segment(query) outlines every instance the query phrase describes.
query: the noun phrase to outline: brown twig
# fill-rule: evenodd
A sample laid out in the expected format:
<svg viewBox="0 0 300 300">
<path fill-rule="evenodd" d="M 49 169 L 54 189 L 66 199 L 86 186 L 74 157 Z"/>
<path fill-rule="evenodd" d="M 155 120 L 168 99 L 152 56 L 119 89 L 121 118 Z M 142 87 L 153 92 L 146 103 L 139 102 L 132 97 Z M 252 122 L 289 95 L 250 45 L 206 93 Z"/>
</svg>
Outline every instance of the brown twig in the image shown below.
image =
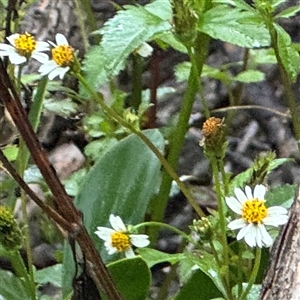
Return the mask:
<svg viewBox="0 0 300 300">
<path fill-rule="evenodd" d="M 20 100 L 0 59 L 0 99 L 3 103 L 10 114 L 23 139 L 27 146 L 32 157 L 39 169 L 45 181 L 49 187 L 53 195 L 56 208 L 56 214 L 51 213 L 54 221 L 61 223 L 76 240 L 80 246 L 85 256 L 90 262 L 97 279 L 99 280 L 100 287 L 110 300 L 120 300 L 122 299 L 113 282 L 107 270 L 83 224 L 80 212 L 77 210 L 71 199 L 67 194 L 47 156 L 43 150 L 31 126 Z M 45 212 L 47 216 L 50 211 L 46 209 Z M 42 204 L 42 209 L 45 208 Z M 22 188 L 24 187 L 22 182 Z M 41 204 L 38 200 L 39 205 Z"/>
</svg>

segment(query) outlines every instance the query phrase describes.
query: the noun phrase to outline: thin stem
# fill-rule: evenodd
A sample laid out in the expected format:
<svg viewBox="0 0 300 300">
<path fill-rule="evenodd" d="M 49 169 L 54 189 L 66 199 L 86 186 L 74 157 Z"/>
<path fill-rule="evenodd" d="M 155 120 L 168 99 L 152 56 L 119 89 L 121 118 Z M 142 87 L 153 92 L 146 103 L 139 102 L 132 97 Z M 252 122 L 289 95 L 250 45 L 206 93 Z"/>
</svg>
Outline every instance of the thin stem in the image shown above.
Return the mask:
<svg viewBox="0 0 300 300">
<path fill-rule="evenodd" d="M 300 125 L 298 117 L 297 106 L 294 96 L 292 88 L 292 84 L 288 74 L 285 68 L 281 58 L 280 53 L 278 46 L 278 43 L 277 32 L 273 23 L 272 16 L 269 16 L 268 20 L 266 21 L 269 31 L 271 39 L 272 46 L 274 50 L 277 61 L 282 82 L 284 88 L 287 101 L 291 114 L 292 121 L 295 137 L 296 138 L 299 151 L 300 151 Z"/>
<path fill-rule="evenodd" d="M 256 249 L 256 253 L 255 258 L 253 269 L 248 283 L 247 287 L 244 291 L 239 299 L 240 300 L 244 300 L 246 299 L 248 294 L 252 287 L 255 282 L 258 272 L 260 264 L 261 259 L 261 255 L 262 251 L 261 248 L 257 247 Z"/>
<path fill-rule="evenodd" d="M 136 112 L 137 111 L 138 111 L 142 98 L 142 82 L 143 62 L 142 58 L 140 55 L 136 54 L 137 55 L 132 55 L 133 70 L 132 79 L 132 90 L 130 102 L 130 106 L 134 108 Z"/>
<path fill-rule="evenodd" d="M 136 229 L 142 228 L 145 227 L 149 227 L 153 226 L 165 228 L 176 233 L 181 236 L 189 242 L 194 243 L 192 244 L 197 244 L 191 237 L 182 231 L 171 225 L 165 223 L 159 222 L 152 221 L 148 222 L 144 222 L 139 224 L 133 227 Z"/>
<path fill-rule="evenodd" d="M 196 212 L 200 217 L 206 216 L 195 200 L 188 189 L 180 179 L 174 170 L 165 158 L 155 146 L 143 133 L 127 122 L 113 110 L 113 109 L 106 105 L 101 96 L 92 89 L 86 81 L 81 74 L 74 74 L 82 84 L 91 94 L 95 100 L 108 115 L 120 123 L 123 126 L 141 138 L 142 140 L 158 158 L 165 169 L 169 175 L 178 185 L 182 192 L 185 196 L 190 204 Z"/>
<path fill-rule="evenodd" d="M 218 207 L 219 216 L 221 231 L 221 239 L 220 241 L 222 245 L 223 251 L 222 253 L 223 263 L 226 267 L 229 267 L 228 247 L 227 243 L 226 226 L 226 220 L 224 204 L 222 193 L 221 185 L 219 177 L 219 172 L 218 163 L 217 159 L 213 156 L 211 156 L 210 159 L 211 162 L 214 181 L 215 188 L 217 197 Z M 223 282 L 225 290 L 226 290 L 228 299 L 232 299 L 232 298 L 229 286 L 229 279 L 228 272 L 226 272 L 224 276 L 224 282 Z"/>
<path fill-rule="evenodd" d="M 27 272 L 27 270 L 23 260 L 20 254 L 19 250 L 14 250 L 10 251 L 7 251 L 7 255 L 9 256 L 10 261 L 17 276 L 24 279 L 24 283 L 23 285 L 28 295 L 33 300 L 37 299 L 36 298 L 35 293 L 35 284 L 31 277 Z"/>
</svg>

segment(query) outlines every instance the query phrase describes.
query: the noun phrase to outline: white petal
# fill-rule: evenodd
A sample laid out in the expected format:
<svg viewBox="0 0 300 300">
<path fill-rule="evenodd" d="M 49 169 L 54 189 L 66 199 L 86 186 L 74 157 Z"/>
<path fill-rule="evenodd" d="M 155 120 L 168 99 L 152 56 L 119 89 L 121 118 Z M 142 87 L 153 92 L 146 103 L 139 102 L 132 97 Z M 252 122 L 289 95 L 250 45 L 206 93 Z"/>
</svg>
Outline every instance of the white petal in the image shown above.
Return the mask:
<svg viewBox="0 0 300 300">
<path fill-rule="evenodd" d="M 0 50 L 6 51 L 9 52 L 16 52 L 16 50 L 13 46 L 6 44 L 4 44 L 0 43 Z"/>
<path fill-rule="evenodd" d="M 129 249 L 125 251 L 125 257 L 127 258 L 131 258 L 135 257 L 135 256 L 134 252 L 132 248 L 129 248 Z"/>
<path fill-rule="evenodd" d="M 247 200 L 247 197 L 243 191 L 239 188 L 235 188 L 234 191 L 234 192 L 236 196 L 238 201 L 242 204 Z"/>
<path fill-rule="evenodd" d="M 256 185 L 254 189 L 254 198 L 261 199 L 259 200 L 264 200 L 266 191 L 266 187 L 263 185 Z"/>
<path fill-rule="evenodd" d="M 253 196 L 252 191 L 250 186 L 246 186 L 245 188 L 245 192 L 248 200 L 249 198 L 249 200 L 253 199 Z"/>
<path fill-rule="evenodd" d="M 49 59 L 48 55 L 44 53 L 33 51 L 31 57 L 35 59 L 41 63 L 44 63 L 48 61 Z"/>
<path fill-rule="evenodd" d="M 67 68 L 57 67 L 52 71 L 50 72 L 48 76 L 50 80 L 52 80 L 57 76 L 61 77 L 60 78 L 60 79 L 64 79 L 63 78 L 65 74 L 68 70 Z"/>
<path fill-rule="evenodd" d="M 250 233 L 253 229 L 253 224 L 248 224 L 244 226 L 239 232 L 237 236 L 237 240 L 239 240 L 245 237 L 248 233 L 249 231 Z"/>
<path fill-rule="evenodd" d="M 260 224 L 256 225 L 258 226 L 258 231 L 259 229 L 262 238 L 262 242 L 265 247 L 270 247 L 272 245 L 273 241 L 271 237 L 267 231 L 264 225 Z"/>
<path fill-rule="evenodd" d="M 241 217 L 240 219 L 239 219 L 232 221 L 228 224 L 228 228 L 230 228 L 232 230 L 238 229 L 242 228 L 248 224 L 246 223 L 245 222 Z"/>
<path fill-rule="evenodd" d="M 15 46 L 15 39 L 18 39 L 20 36 L 20 34 L 16 33 L 14 34 L 13 34 L 8 37 L 7 38 L 7 39 L 10 43 L 11 45 Z"/>
<path fill-rule="evenodd" d="M 111 255 L 117 252 L 117 249 L 111 245 L 111 242 L 105 242 L 104 245 L 109 255 Z"/>
<path fill-rule="evenodd" d="M 109 218 L 110 223 L 113 228 L 114 229 L 119 232 L 125 232 L 126 230 L 126 228 L 122 220 L 119 216 L 114 216 L 112 213 Z"/>
<path fill-rule="evenodd" d="M 264 225 L 268 225 L 272 226 L 277 227 L 280 225 L 282 225 L 286 224 L 288 220 L 288 216 L 286 215 L 277 215 L 273 216 L 269 216 L 263 219 L 263 223 Z"/>
<path fill-rule="evenodd" d="M 113 229 L 104 227 L 97 227 L 97 231 L 95 231 L 95 234 L 99 236 L 98 237 L 106 241 L 110 241 L 111 239 L 111 235 L 116 232 Z"/>
<path fill-rule="evenodd" d="M 230 208 L 231 210 L 240 215 L 242 214 L 242 205 L 236 198 L 232 197 L 226 197 L 225 200 L 227 204 Z"/>
<path fill-rule="evenodd" d="M 153 51 L 153 49 L 148 43 L 144 42 L 139 48 L 137 51 L 138 54 L 143 57 L 147 57 L 151 55 Z"/>
<path fill-rule="evenodd" d="M 59 78 L 60 76 L 60 80 L 61 78 L 62 80 L 65 75 L 70 69 L 70 67 L 66 67 L 62 68 L 64 67 L 59 67 L 60 71 Z"/>
<path fill-rule="evenodd" d="M 256 245 L 260 248 L 262 248 L 263 244 L 262 239 L 263 241 L 263 238 L 258 226 L 255 226 L 255 235 Z"/>
<path fill-rule="evenodd" d="M 148 235 L 140 234 L 132 234 L 128 236 L 130 236 L 130 240 L 133 245 L 137 247 L 144 247 L 148 246 L 150 242 L 149 239 Z"/>
<path fill-rule="evenodd" d="M 58 35 L 57 33 L 55 37 L 56 41 L 56 44 L 59 45 L 67 45 L 69 44 L 66 38 L 63 34 L 58 33 Z"/>
<path fill-rule="evenodd" d="M 46 51 L 50 49 L 48 48 L 50 48 L 48 43 L 46 42 L 38 41 L 36 45 L 36 49 L 34 50 L 39 51 Z"/>
<path fill-rule="evenodd" d="M 45 75 L 49 73 L 54 70 L 54 69 L 58 67 L 56 63 L 52 60 L 45 62 L 44 64 L 39 67 L 38 72 L 39 72 L 43 75 Z"/>
<path fill-rule="evenodd" d="M 256 245 L 256 241 L 257 229 L 254 224 L 249 224 L 247 227 L 247 231 L 245 231 L 246 233 L 244 237 L 245 241 L 250 247 L 255 247 Z"/>
<path fill-rule="evenodd" d="M 288 213 L 288 212 L 284 207 L 278 206 L 274 206 L 269 208 L 268 209 L 268 216 L 279 215 L 284 215 Z"/>
<path fill-rule="evenodd" d="M 12 64 L 21 64 L 26 62 L 27 61 L 26 57 L 22 56 L 17 53 L 11 53 L 9 56 L 9 60 L 10 60 Z"/>
</svg>

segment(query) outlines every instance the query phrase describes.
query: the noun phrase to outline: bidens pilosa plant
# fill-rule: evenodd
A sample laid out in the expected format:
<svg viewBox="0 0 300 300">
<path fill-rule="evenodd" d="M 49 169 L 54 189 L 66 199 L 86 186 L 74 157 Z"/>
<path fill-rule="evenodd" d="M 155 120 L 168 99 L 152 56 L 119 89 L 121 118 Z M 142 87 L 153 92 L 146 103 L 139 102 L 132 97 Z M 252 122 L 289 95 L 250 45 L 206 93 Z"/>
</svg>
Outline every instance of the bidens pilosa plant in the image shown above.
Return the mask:
<svg viewBox="0 0 300 300">
<path fill-rule="evenodd" d="M 104 25 L 89 32 L 82 21 L 86 13 L 89 20 L 95 20 L 88 1 L 74 1 L 80 32 L 84 41 L 95 40 L 97 45 L 86 45 L 85 54 L 79 58 L 78 44 L 71 45 L 66 36 L 59 32 L 45 41 L 40 41 L 30 32 L 17 32 L 7 36 L 1 30 L 0 57 L 0 123 L 17 127 L 20 134 L 14 145 L 6 143 L 10 140 L 0 127 L 1 188 L 10 191 L 5 199 L 6 207 L 0 207 L 1 255 L 9 258 L 14 272 L 0 270 L 0 275 L 8 284 L 0 286 L 0 296 L 9 300 L 14 293 L 21 299 L 41 299 L 41 285 L 48 281 L 60 289 L 62 299 L 177 299 L 258 299 L 266 265 L 272 260 L 271 249 L 281 225 L 288 223 L 290 209 L 296 189 L 294 185 L 275 185 L 267 178 L 271 171 L 291 159 L 287 157 L 277 158 L 273 151 L 265 151 L 253 159 L 253 166 L 233 174 L 227 161 L 236 116 L 245 109 L 264 110 L 264 106 L 243 106 L 243 91 L 247 84 L 259 84 L 266 78 L 258 61 L 272 63 L 278 67 L 296 143 L 300 145 L 300 125 L 292 87 L 298 75 L 299 65 L 299 50 L 279 21 L 295 16 L 300 10 L 299 5 L 290 6 L 289 1 L 279 0 L 245 2 L 241 0 L 206 0 L 202 1 L 174 0 L 155 0 L 143 6 L 136 4 L 120 6 L 114 16 L 106 21 Z M 58 178 L 38 140 L 36 133 L 41 123 L 41 113 L 51 107 L 58 114 L 67 117 L 82 111 L 85 116 L 76 124 L 85 137 L 85 146 L 82 150 L 86 159 L 86 165 L 62 184 Z M 199 143 L 196 152 L 203 153 L 211 168 L 210 203 L 217 203 L 203 208 L 190 185 L 177 175 L 180 156 L 191 121 L 194 104 L 199 94 L 202 101 L 198 112 L 203 125 L 197 128 Z M 65 239 L 65 245 L 55 269 L 63 279 L 58 283 L 50 275 L 54 268 L 38 270 L 34 267 L 30 238 L 30 219 L 27 213 L 27 201 L 34 201 L 59 229 Z M 186 85 L 177 115 L 163 128 L 158 128 L 156 120 L 158 109 L 157 103 L 161 96 L 175 91 L 160 87 L 156 77 L 149 91 L 142 83 L 143 71 L 149 64 L 151 70 L 158 68 L 159 54 L 170 49 L 181 54 L 188 60 L 173 67 L 177 81 Z M 180 191 L 193 211 L 189 217 L 190 225 L 181 228 L 163 221 L 173 188 Z M 209 65 L 210 46 L 217 40 L 245 52 L 243 60 L 214 67 Z M 216 111 L 206 98 L 205 83 L 218 81 L 228 93 L 229 105 Z M 177 237 L 177 252 L 171 254 L 158 250 L 157 241 L 167 230 Z M 170 270 L 154 294 L 150 270 L 154 266 L 159 267 L 161 263 L 170 265 Z M 118 88 L 117 77 L 128 66 L 132 73 L 132 87 L 125 92 Z M 13 213 L 16 209 L 17 196 L 11 192 L 17 185 L 21 187 L 20 198 L 23 224 L 21 228 Z M 36 74 L 27 74 L 23 71 L 32 58 L 39 64 Z M 30 187 L 31 182 L 38 182 L 45 192 L 45 199 L 41 199 Z M 33 90 L 29 106 L 25 108 L 23 98 L 27 85 Z M 68 78 L 73 78 L 78 84 L 76 88 L 65 87 Z M 53 100 L 56 91 L 67 95 L 67 100 Z M 11 28 L 12 18 L 0 19 L 6 29 Z M 0 1 L 1 7 L 7 5 L 6 14 L 12 13 L 11 3 Z M 177 286 L 172 295 L 167 292 L 175 281 Z M 40 171 L 37 177 L 29 176 L 34 168 Z M 26 253 L 26 260 L 19 254 L 22 247 Z M 269 112 L 280 115 L 276 110 L 269 108 Z M 102 93 L 104 85 L 110 93 Z M 4 122 L 8 115 L 11 122 Z"/>
</svg>

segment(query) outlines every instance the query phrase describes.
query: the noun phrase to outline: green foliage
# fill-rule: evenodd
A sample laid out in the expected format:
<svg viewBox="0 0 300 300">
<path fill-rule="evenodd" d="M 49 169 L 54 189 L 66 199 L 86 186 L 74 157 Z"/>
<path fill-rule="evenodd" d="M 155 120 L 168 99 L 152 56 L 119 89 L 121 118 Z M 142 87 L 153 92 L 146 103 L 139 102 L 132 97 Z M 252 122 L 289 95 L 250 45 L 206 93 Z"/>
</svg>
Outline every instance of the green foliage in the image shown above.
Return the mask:
<svg viewBox="0 0 300 300">
<path fill-rule="evenodd" d="M 240 46 L 240 47 L 253 48 L 265 46 L 270 46 L 270 41 L 269 34 L 265 26 L 256 14 L 249 10 L 244 10 L 244 8 L 233 8 L 226 5 L 219 4 L 204 13 L 203 19 L 199 19 L 198 30 L 207 34 L 213 38 L 222 40 L 223 41 Z"/>
<path fill-rule="evenodd" d="M 292 43 L 291 40 L 290 36 L 288 34 L 280 25 L 274 24 L 277 34 L 277 39 L 279 55 L 282 62 L 287 73 L 292 81 L 293 82 L 295 82 L 297 78 L 299 67 L 299 54 Z"/>
<path fill-rule="evenodd" d="M 147 265 L 144 260 L 139 257 L 136 257 L 131 259 L 125 259 L 112 263 L 108 265 L 108 269 L 114 281 L 116 282 L 117 288 L 120 292 L 124 300 L 139 300 L 146 299 L 149 289 L 151 281 L 151 276 L 150 271 Z M 104 295 L 102 299 L 107 299 Z"/>
<path fill-rule="evenodd" d="M 183 283 L 183 286 L 178 294 L 175 299 L 177 300 L 180 299 L 209 299 L 220 296 L 224 293 L 220 275 L 220 270 L 217 265 L 213 256 L 214 255 L 204 252 L 200 254 L 185 253 L 186 257 L 180 261 L 180 278 Z M 198 284 L 198 288 L 196 290 L 195 285 Z M 201 278 L 201 280 L 197 279 Z"/>
<path fill-rule="evenodd" d="M 234 80 L 239 82 L 248 83 L 260 82 L 264 80 L 265 78 L 265 76 L 263 72 L 255 70 L 249 70 L 239 73 L 236 77 L 235 75 Z"/>
<path fill-rule="evenodd" d="M 35 274 L 35 280 L 37 284 L 41 285 L 45 284 L 50 283 L 56 286 L 57 287 L 61 287 L 61 280 L 62 266 L 61 264 L 57 264 L 52 266 L 41 269 L 42 270 L 37 270 Z"/>
<path fill-rule="evenodd" d="M 267 200 L 266 204 L 269 206 L 280 206 L 284 207 L 288 210 L 290 208 L 294 200 L 297 189 L 297 185 L 289 185 L 287 184 L 283 186 L 278 186 L 274 188 L 271 189 L 266 195 L 266 200 Z"/>
<path fill-rule="evenodd" d="M 115 17 L 107 21 L 102 29 L 97 32 L 102 34 L 101 44 L 92 48 L 85 57 L 84 64 L 84 68 L 89 84 L 96 89 L 102 85 L 113 76 L 118 74 L 125 66 L 127 57 L 142 45 L 142 43 L 152 39 L 156 34 L 170 30 L 171 26 L 169 22 L 171 15 L 171 10 L 169 1 L 157 0 L 143 7 L 139 7 L 128 5 L 124 6 L 125 10 L 119 11 Z"/>
<path fill-rule="evenodd" d="M 181 288 L 179 293 L 175 296 L 174 300 L 200 300 L 198 299 L 205 300 L 209 300 L 218 297 L 222 296 L 222 295 L 216 288 L 213 282 L 205 273 L 198 269 L 198 270 L 194 271 L 193 273 L 187 282 Z"/>
<path fill-rule="evenodd" d="M 159 178 L 160 163 L 156 157 L 144 143 L 137 136 L 131 135 L 117 144 L 101 158 L 97 162 L 84 179 L 76 199 L 76 205 L 83 214 L 84 218 L 84 223 L 103 259 L 106 262 L 117 258 L 108 255 L 104 247 L 104 242 L 97 237 L 95 233 L 97 226 L 102 226 L 111 227 L 108 221 L 111 213 L 119 215 L 126 224 L 136 224 L 142 221 L 148 205 L 150 198 L 156 190 Z M 64 274 L 63 278 L 64 294 L 68 294 L 70 286 L 71 279 L 74 273 L 71 253 L 66 250 L 64 256 Z M 149 130 L 144 132 L 147 137 L 162 151 L 164 146 L 164 140 L 158 130 Z"/>
<path fill-rule="evenodd" d="M 186 256 L 182 253 L 174 254 L 165 253 L 154 249 L 146 248 L 140 248 L 139 250 L 138 248 L 138 252 L 147 264 L 149 268 L 150 268 L 155 265 L 164 262 L 169 262 L 170 264 L 174 264 L 178 262 Z"/>
<path fill-rule="evenodd" d="M 27 293 L 22 282 L 22 280 L 17 277 L 12 273 L 8 271 L 5 271 L 0 269 L 0 283 L 1 281 L 0 290 L 0 295 L 1 295 L 7 300 L 21 300 L 19 299 L 25 300 L 29 300 L 31 299 Z"/>
</svg>

